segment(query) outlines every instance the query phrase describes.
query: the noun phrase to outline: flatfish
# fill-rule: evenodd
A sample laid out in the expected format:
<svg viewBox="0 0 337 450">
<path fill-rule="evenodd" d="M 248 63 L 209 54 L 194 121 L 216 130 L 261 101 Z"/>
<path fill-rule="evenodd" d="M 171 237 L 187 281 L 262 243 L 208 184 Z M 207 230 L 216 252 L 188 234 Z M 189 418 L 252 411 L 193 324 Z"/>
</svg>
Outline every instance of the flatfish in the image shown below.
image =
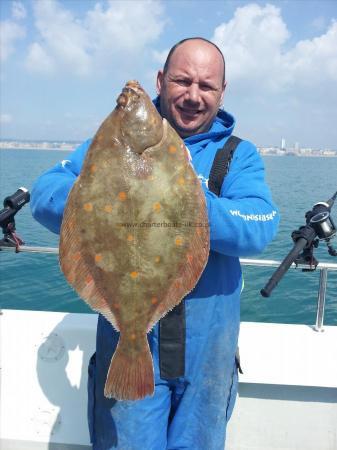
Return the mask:
<svg viewBox="0 0 337 450">
<path fill-rule="evenodd" d="M 118 344 L 110 364 L 104 391 L 105 396 L 121 400 L 137 400 L 154 393 L 153 363 L 146 335 L 159 319 L 180 302 L 184 296 L 194 288 L 207 262 L 209 251 L 209 232 L 205 197 L 199 180 L 190 163 L 188 152 L 182 140 L 166 120 L 162 118 L 144 90 L 137 81 L 129 81 L 118 96 L 116 107 L 100 126 L 89 148 L 80 173 L 68 197 L 61 228 L 60 245 L 60 266 L 68 282 L 89 305 L 104 316 L 120 334 Z"/>
</svg>

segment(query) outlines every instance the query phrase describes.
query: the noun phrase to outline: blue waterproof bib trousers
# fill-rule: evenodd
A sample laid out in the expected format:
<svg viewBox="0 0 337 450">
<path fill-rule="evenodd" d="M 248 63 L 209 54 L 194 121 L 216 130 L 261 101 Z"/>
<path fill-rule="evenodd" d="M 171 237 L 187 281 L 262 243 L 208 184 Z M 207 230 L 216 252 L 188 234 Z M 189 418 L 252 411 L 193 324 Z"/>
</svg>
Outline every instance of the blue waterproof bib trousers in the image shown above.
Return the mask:
<svg viewBox="0 0 337 450">
<path fill-rule="evenodd" d="M 89 407 L 88 412 L 91 437 L 94 450 L 108 450 L 112 449 L 129 450 L 176 450 L 180 449 L 193 450 L 223 450 L 224 446 L 227 422 L 232 412 L 237 391 L 237 370 L 235 362 L 235 353 L 237 344 L 239 317 L 239 304 L 237 300 L 242 286 L 237 286 L 236 293 L 228 298 L 189 298 L 185 299 L 186 317 L 186 345 L 185 376 L 174 380 L 164 380 L 160 378 L 158 347 L 158 323 L 148 336 L 150 347 L 154 362 L 155 384 L 155 395 L 136 402 L 108 400 L 103 395 L 105 380 L 113 351 L 117 344 L 118 334 L 102 316 L 99 317 L 97 340 L 105 343 L 105 352 L 101 345 L 97 345 L 96 353 L 91 359 L 89 369 Z"/>
</svg>

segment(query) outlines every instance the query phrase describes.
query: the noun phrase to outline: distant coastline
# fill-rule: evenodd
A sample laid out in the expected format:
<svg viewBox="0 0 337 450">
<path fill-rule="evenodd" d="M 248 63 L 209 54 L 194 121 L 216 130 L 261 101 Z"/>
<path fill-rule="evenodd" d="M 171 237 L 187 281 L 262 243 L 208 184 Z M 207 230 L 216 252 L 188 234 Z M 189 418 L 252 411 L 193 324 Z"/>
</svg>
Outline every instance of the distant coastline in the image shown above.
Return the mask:
<svg viewBox="0 0 337 450">
<path fill-rule="evenodd" d="M 337 150 L 325 149 L 300 148 L 291 148 L 267 147 L 258 147 L 259 153 L 264 156 L 270 156 L 301 157 L 337 157 Z"/>
<path fill-rule="evenodd" d="M 8 140 L 0 140 L 0 150 L 42 150 L 51 151 L 49 150 L 58 151 L 73 151 L 80 145 L 82 141 L 30 141 Z M 301 157 L 305 156 L 310 157 L 337 157 L 337 150 L 331 149 L 324 149 L 302 148 L 297 147 L 295 148 L 282 148 L 275 146 L 271 147 L 258 147 L 259 153 L 263 156 L 294 156 Z"/>
<path fill-rule="evenodd" d="M 69 142 L 65 141 L 27 141 L 5 140 L 0 140 L 0 150 L 4 149 L 9 150 L 45 150 L 50 151 L 48 150 L 65 151 L 72 151 L 76 149 L 83 141 L 79 141 L 77 142 L 73 141 Z"/>
</svg>

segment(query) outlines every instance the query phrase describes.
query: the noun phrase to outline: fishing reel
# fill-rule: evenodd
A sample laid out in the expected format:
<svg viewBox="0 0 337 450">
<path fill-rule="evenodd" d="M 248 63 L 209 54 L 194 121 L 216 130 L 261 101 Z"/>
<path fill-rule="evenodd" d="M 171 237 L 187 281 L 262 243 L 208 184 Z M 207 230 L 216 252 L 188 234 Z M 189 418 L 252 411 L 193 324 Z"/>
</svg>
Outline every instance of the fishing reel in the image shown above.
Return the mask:
<svg viewBox="0 0 337 450">
<path fill-rule="evenodd" d="M 15 222 L 14 217 L 19 210 L 27 203 L 30 201 L 30 195 L 27 189 L 21 186 L 15 193 L 5 198 L 3 203 L 4 207 L 0 212 L 0 226 L 3 230 L 4 238 L 0 242 L 0 251 L 2 246 L 9 247 L 16 247 L 18 250 L 18 246 L 24 244 L 24 243 L 15 232 Z"/>
<path fill-rule="evenodd" d="M 328 249 L 328 253 L 332 256 L 337 256 L 337 252 L 331 244 L 331 240 L 336 236 L 336 227 L 331 217 L 331 209 L 337 197 L 337 192 L 326 202 L 320 202 L 315 204 L 312 209 L 305 214 L 306 225 L 301 227 L 297 230 L 293 231 L 291 235 L 294 245 L 292 249 L 285 258 L 269 280 L 265 287 L 261 291 L 261 295 L 265 297 L 269 297 L 272 291 L 289 268 L 293 263 L 304 266 L 303 271 L 312 271 L 316 269 L 318 262 L 313 253 L 314 249 L 318 247 L 320 241 L 324 241 L 327 245 Z"/>
<path fill-rule="evenodd" d="M 328 253 L 332 256 L 337 256 L 337 252 L 330 243 L 331 239 L 335 236 L 337 231 L 334 223 L 331 217 L 331 207 L 328 203 L 320 202 L 314 206 L 312 211 L 309 211 L 306 215 L 307 222 L 309 222 L 309 224 L 315 231 L 317 235 L 317 241 L 325 241 L 327 245 L 328 249 Z M 336 197 L 336 193 L 334 197 Z"/>
<path fill-rule="evenodd" d="M 294 261 L 296 265 L 301 264 L 307 265 L 307 267 L 302 268 L 302 271 L 310 271 L 315 270 L 318 264 L 317 259 L 313 256 L 314 248 L 318 247 L 320 241 L 324 241 L 327 245 L 328 249 L 328 253 L 332 256 L 337 256 L 337 252 L 333 247 L 330 242 L 336 234 L 336 227 L 331 217 L 331 208 L 337 195 L 337 191 L 334 196 L 327 202 L 322 202 L 316 203 L 312 209 L 305 214 L 306 226 L 302 226 L 297 230 L 293 231 L 291 236 L 295 244 L 301 238 L 306 239 L 306 244 L 302 252 L 298 255 Z"/>
</svg>

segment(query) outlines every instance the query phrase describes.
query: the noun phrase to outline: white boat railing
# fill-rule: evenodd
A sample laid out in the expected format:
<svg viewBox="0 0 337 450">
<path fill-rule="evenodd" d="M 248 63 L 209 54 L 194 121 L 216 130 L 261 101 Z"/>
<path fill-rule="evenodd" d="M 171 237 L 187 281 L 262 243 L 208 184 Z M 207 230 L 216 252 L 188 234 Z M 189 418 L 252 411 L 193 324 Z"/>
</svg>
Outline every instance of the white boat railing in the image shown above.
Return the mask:
<svg viewBox="0 0 337 450">
<path fill-rule="evenodd" d="M 320 332 L 324 331 L 323 323 L 324 321 L 325 304 L 327 288 L 328 271 L 337 271 L 337 264 L 328 262 L 319 262 L 316 268 L 320 272 L 317 299 L 316 318 L 316 322 L 313 328 L 316 331 Z M 0 245 L 0 251 L 3 250 L 18 252 L 43 253 L 48 254 L 59 254 L 59 249 L 55 247 L 24 246 L 14 247 Z M 282 262 L 277 260 L 255 259 L 250 259 L 240 258 L 240 263 L 244 266 L 267 267 L 279 267 Z M 299 268 L 300 269 L 308 269 L 308 265 L 292 263 L 290 267 L 293 269 Z"/>
</svg>

